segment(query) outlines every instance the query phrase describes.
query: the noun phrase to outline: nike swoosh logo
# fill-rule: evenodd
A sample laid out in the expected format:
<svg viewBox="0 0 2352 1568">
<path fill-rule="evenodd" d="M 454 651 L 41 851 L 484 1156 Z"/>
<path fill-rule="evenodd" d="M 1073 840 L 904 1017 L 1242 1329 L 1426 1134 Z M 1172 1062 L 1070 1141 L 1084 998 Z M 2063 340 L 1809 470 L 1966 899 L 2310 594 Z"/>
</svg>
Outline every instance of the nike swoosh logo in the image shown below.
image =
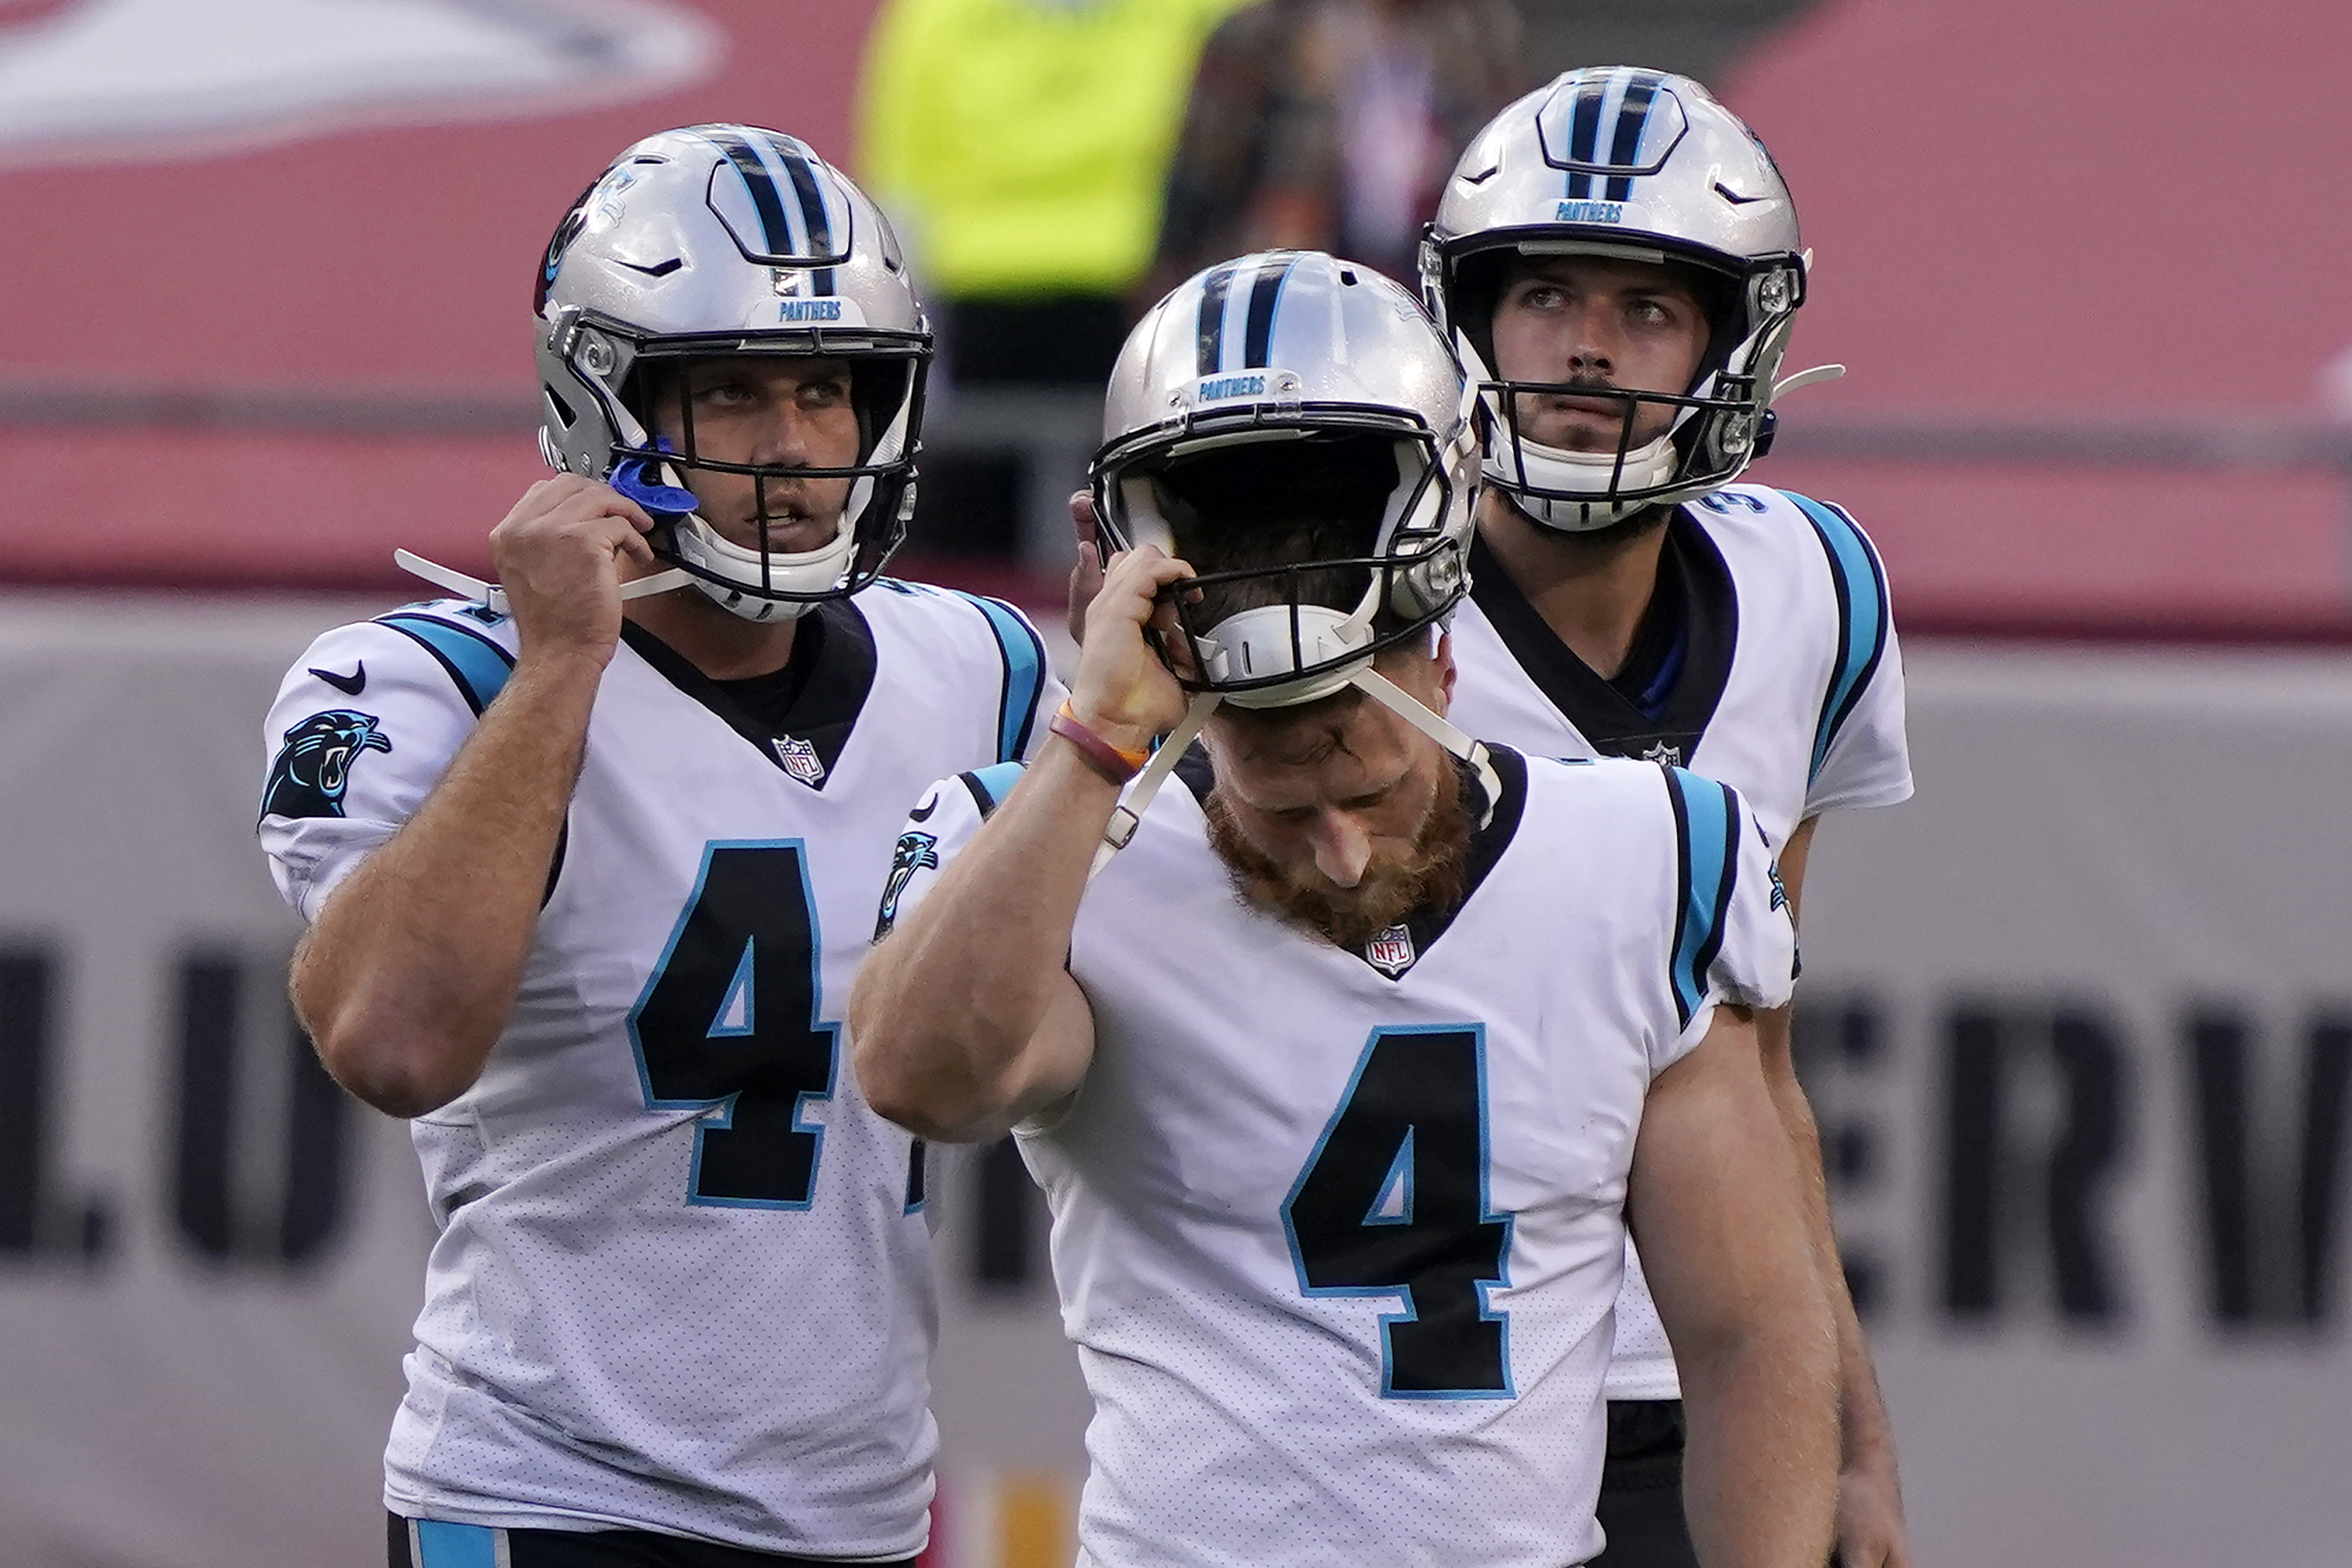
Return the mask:
<svg viewBox="0 0 2352 1568">
<path fill-rule="evenodd" d="M 366 675 L 363 660 L 355 667 L 353 673 L 347 676 L 313 667 L 307 671 L 349 696 L 355 697 L 362 693 L 366 684 Z"/>
<path fill-rule="evenodd" d="M 1736 205 L 1743 205 L 1769 200 L 1769 195 L 1742 195 L 1733 191 L 1720 182 L 1717 182 L 1713 187 L 1716 193 L 1728 202 Z"/>
<path fill-rule="evenodd" d="M 928 821 L 937 809 L 939 799 L 939 795 L 935 792 L 925 799 L 921 805 L 909 813 L 909 820 L 918 823 Z"/>
</svg>

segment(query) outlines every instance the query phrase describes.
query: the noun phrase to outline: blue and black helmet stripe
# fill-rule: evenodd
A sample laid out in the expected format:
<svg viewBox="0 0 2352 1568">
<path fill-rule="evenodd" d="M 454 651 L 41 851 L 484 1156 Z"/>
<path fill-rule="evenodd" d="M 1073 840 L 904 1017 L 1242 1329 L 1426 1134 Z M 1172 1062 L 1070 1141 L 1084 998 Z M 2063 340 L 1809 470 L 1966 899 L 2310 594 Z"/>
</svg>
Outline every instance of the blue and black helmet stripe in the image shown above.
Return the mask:
<svg viewBox="0 0 2352 1568">
<path fill-rule="evenodd" d="M 1238 268 L 1232 263 L 1215 268 L 1204 280 L 1198 321 L 1197 362 L 1198 373 L 1202 378 L 1215 374 L 1220 371 L 1227 300 Z"/>
<path fill-rule="evenodd" d="M 1859 526 L 1841 509 L 1793 492 L 1782 491 L 1809 519 L 1827 555 L 1839 613 L 1838 663 L 1824 696 L 1809 773 L 1809 783 L 1818 778 L 1835 739 L 1858 703 L 1883 658 L 1889 637 L 1891 620 L 1883 567 Z"/>
<path fill-rule="evenodd" d="M 825 258 L 836 253 L 824 193 L 816 178 L 813 154 L 796 142 L 785 141 L 775 146 L 797 198 L 810 256 Z M 828 296 L 834 293 L 835 268 L 822 268 L 814 279 L 816 294 Z"/>
<path fill-rule="evenodd" d="M 1608 162 L 1616 167 L 1635 166 L 1652 107 L 1663 79 L 1655 73 L 1638 73 L 1624 85 Z M 1608 181 L 1604 199 L 1614 201 L 1631 200 L 1633 190 L 1631 176 L 1617 175 Z"/>
<path fill-rule="evenodd" d="M 1589 81 L 1580 86 L 1572 112 L 1569 154 L 1570 163 L 1584 164 L 1593 163 L 1599 134 L 1601 107 L 1607 86 L 1606 81 Z M 1591 196 L 1591 175 L 1580 170 L 1571 170 L 1568 177 L 1567 196 L 1571 199 L 1586 199 Z"/>
<path fill-rule="evenodd" d="M 511 673 L 515 660 L 502 647 L 486 637 L 434 616 L 405 609 L 377 617 L 378 623 L 401 632 L 423 645 L 445 668 L 475 715 L 479 716 L 502 689 Z"/>
<path fill-rule="evenodd" d="M 1261 267 L 1252 288 L 1245 322 L 1244 343 L 1244 368 L 1265 368 L 1271 364 L 1271 345 L 1274 326 L 1282 291 L 1297 264 L 1294 258 L 1285 258 L 1277 268 Z"/>
<path fill-rule="evenodd" d="M 1594 197 L 1595 168 L 1609 169 L 1636 167 L 1654 105 L 1664 81 L 1662 73 L 1628 68 L 1580 84 L 1572 109 L 1567 161 L 1572 165 L 1567 176 L 1566 196 L 1573 201 Z M 1600 195 L 1609 201 L 1631 200 L 1633 190 L 1631 174 L 1609 174 Z"/>
<path fill-rule="evenodd" d="M 1722 947 L 1727 912 L 1737 881 L 1739 812 L 1737 795 L 1726 786 L 1677 768 L 1663 768 L 1676 828 L 1677 865 L 1675 922 L 1670 959 L 1670 979 L 1680 1026 L 1687 1027 L 1706 994 L 1707 974 Z"/>
<path fill-rule="evenodd" d="M 759 151 L 746 138 L 729 131 L 713 131 L 710 137 L 730 160 L 743 181 L 761 223 L 769 256 L 787 256 L 796 254 L 793 232 L 776 184 Z"/>
<path fill-rule="evenodd" d="M 971 595 L 958 595 L 979 609 L 988 623 L 1003 658 L 1003 677 L 1001 689 L 997 747 L 999 763 L 1017 762 L 1025 752 L 1034 729 L 1046 669 L 1045 655 L 1036 633 L 1020 615 L 998 601 Z"/>
<path fill-rule="evenodd" d="M 1196 360 L 1198 374 L 1203 378 L 1239 369 L 1268 367 L 1271 363 L 1272 343 L 1283 292 L 1298 262 L 1294 255 L 1260 261 L 1229 263 L 1214 269 L 1204 279 L 1199 313 Z M 1249 277 L 1245 300 L 1236 308 L 1235 295 L 1246 268 Z M 1234 351 L 1232 328 L 1238 323 L 1240 364 L 1232 363 Z"/>
<path fill-rule="evenodd" d="M 742 178 L 761 226 L 768 258 L 825 258 L 835 254 L 831 215 L 815 172 L 814 155 L 803 145 L 790 138 L 762 136 L 756 139 L 723 128 L 707 132 Z M 816 293 L 826 296 L 834 292 L 834 268 L 820 268 L 814 278 Z M 792 198 L 788 205 L 783 193 L 788 186 Z"/>
</svg>

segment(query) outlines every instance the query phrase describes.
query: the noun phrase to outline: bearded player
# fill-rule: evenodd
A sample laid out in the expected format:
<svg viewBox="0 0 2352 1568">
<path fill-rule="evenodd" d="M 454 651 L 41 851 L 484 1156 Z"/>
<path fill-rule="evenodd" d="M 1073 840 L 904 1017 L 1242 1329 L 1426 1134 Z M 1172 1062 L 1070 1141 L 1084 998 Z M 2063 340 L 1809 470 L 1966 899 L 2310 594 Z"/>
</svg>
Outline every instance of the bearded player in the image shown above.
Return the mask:
<svg viewBox="0 0 2352 1568">
<path fill-rule="evenodd" d="M 1643 1237 L 1661 1308 L 1690 1366 L 1692 1517 L 1709 1568 L 1819 1568 L 1829 1550 L 1835 1458 L 1833 1331 L 1802 1219 L 1799 1169 L 1763 1084 L 1751 1012 L 1786 999 L 1794 941 L 1761 835 L 1730 790 L 1679 771 L 1624 761 L 1569 764 L 1475 743 L 1444 720 L 1454 668 L 1439 623 L 1461 595 L 1474 448 L 1463 380 L 1427 321 L 1395 284 L 1322 255 L 1274 252 L 1216 268 L 1175 291 L 1135 329 L 1111 383 L 1095 496 L 1117 556 L 1092 606 L 1073 691 L 1035 762 L 945 781 L 914 810 L 900 860 L 916 865 L 851 1003 L 858 1078 L 877 1109 L 926 1136 L 976 1140 L 1012 1127 L 1054 1210 L 1053 1268 L 1096 1407 L 1079 1534 L 1083 1565 L 1432 1564 L 1560 1568 L 1600 1549 L 1592 1511 L 1605 1432 L 1601 1387 L 1628 1224 Z"/>
</svg>

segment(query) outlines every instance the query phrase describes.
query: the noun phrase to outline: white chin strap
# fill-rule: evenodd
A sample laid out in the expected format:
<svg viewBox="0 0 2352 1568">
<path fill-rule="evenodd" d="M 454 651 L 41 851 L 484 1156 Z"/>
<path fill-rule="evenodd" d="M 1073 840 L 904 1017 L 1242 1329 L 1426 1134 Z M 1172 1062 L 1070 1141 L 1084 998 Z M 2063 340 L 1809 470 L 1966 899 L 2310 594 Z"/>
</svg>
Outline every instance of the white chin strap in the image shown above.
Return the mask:
<svg viewBox="0 0 2352 1568">
<path fill-rule="evenodd" d="M 1223 700 L 1259 709 L 1302 704 L 1324 697 L 1352 684 L 1383 704 L 1475 770 L 1486 795 L 1486 812 L 1480 824 L 1483 828 L 1501 794 L 1500 782 L 1485 746 L 1373 669 L 1370 653 L 1336 669 L 1316 671 L 1298 681 L 1231 696 L 1210 690 L 1194 693 L 1183 718 L 1164 740 L 1114 810 L 1088 872 L 1090 881 L 1129 843 L 1159 790 Z M 1227 635 L 1237 621 L 1266 613 L 1251 610 L 1220 624 L 1216 632 Z M 1276 606 L 1286 625 L 1288 621 L 1288 606 Z"/>
<path fill-rule="evenodd" d="M 844 512 L 832 541 L 814 551 L 788 553 L 756 551 L 734 544 L 716 532 L 698 512 L 688 514 L 672 526 L 672 546 L 678 556 L 711 576 L 681 573 L 701 592 L 732 614 L 757 623 L 796 619 L 816 606 L 818 598 L 781 598 L 769 596 L 776 591 L 817 595 L 840 586 L 856 546 Z"/>
<path fill-rule="evenodd" d="M 1295 680 L 1256 689 L 1227 692 L 1224 699 L 1243 708 L 1289 706 L 1313 700 L 1342 689 L 1349 681 L 1353 657 L 1366 650 L 1373 639 L 1371 624 L 1379 598 L 1376 585 L 1352 613 L 1315 605 L 1274 605 L 1241 612 L 1222 621 L 1209 636 L 1194 638 L 1205 679 L 1214 688 L 1302 670 L 1314 672 Z"/>
<path fill-rule="evenodd" d="M 1628 500 L 1616 492 L 1649 490 L 1671 481 L 1679 458 L 1669 433 L 1626 453 L 1621 464 L 1615 452 L 1576 452 L 1518 438 L 1510 462 L 1490 451 L 1481 465 L 1486 477 L 1505 489 L 1517 507 L 1541 524 L 1562 531 L 1580 531 L 1602 528 L 1656 504 L 1652 500 Z"/>
<path fill-rule="evenodd" d="M 406 572 L 432 583 L 459 597 L 480 603 L 499 615 L 511 613 L 507 596 L 501 587 L 430 561 L 404 549 L 394 549 L 394 563 Z M 692 575 L 680 568 L 671 568 L 650 576 L 624 583 L 619 589 L 620 599 L 627 601 L 673 590 L 695 580 Z"/>
</svg>

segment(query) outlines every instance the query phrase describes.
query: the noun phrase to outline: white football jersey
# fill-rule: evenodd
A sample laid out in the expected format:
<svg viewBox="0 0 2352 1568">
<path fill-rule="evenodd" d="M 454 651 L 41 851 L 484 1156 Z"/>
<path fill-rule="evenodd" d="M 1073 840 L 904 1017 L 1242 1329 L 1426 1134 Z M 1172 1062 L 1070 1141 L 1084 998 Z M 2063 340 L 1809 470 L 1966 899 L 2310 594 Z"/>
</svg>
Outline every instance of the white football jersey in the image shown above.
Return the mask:
<svg viewBox="0 0 2352 1568">
<path fill-rule="evenodd" d="M 1913 793 L 1905 731 L 1902 671 L 1882 566 L 1862 530 L 1843 510 L 1766 487 L 1738 484 L 1688 502 L 1670 521 L 1667 546 L 1684 595 L 1685 637 L 1680 668 L 1654 719 L 1580 662 L 1538 616 L 1480 540 L 1473 545 L 1473 590 L 1453 619 L 1454 649 L 1461 675 L 1448 716 L 1468 734 L 1540 754 L 1568 757 L 1634 756 L 1682 765 L 1734 787 L 1778 847 L 1803 820 L 1830 810 L 1895 804 Z M 1671 1399 L 1679 1396 L 1672 1353 L 1637 1263 L 1630 1257 L 1607 1392 L 1612 1399 Z"/>
<path fill-rule="evenodd" d="M 1417 918 L 1352 952 L 1244 905 L 1207 837 L 1197 756 L 1088 892 L 1078 912 L 1069 966 L 1093 1005 L 1097 1052 L 1076 1096 L 1020 1137 L 1053 1210 L 1052 1257 L 1065 1316 L 1096 1405 L 1080 1528 L 1082 1565 L 1454 1565 L 1559 1568 L 1600 1549 L 1592 1510 L 1605 1441 L 1601 1386 L 1623 1250 L 1622 1203 L 1644 1096 L 1652 1079 L 1698 1043 L 1721 999 L 1772 1006 L 1788 995 L 1794 940 L 1763 837 L 1730 790 L 1692 775 L 1634 763 L 1532 762 L 1496 749 L 1502 795 L 1473 847 L 1471 892 L 1450 921 Z M 917 899 L 1019 770 L 1008 767 L 941 785 L 909 826 Z"/>
<path fill-rule="evenodd" d="M 766 1551 L 856 1560 L 905 1558 L 925 1544 L 934 1441 L 926 1369 L 937 1326 L 918 1145 L 859 1100 L 840 1025 L 908 797 L 942 773 L 1025 754 L 1056 698 L 1034 628 L 996 603 L 887 580 L 803 618 L 793 669 L 808 671 L 777 734 L 659 642 L 629 626 L 595 696 L 583 761 L 512 1017 L 472 1089 L 412 1125 L 438 1232 L 387 1458 L 386 1505 L 397 1513 L 494 1527 L 649 1529 Z M 306 918 L 424 803 L 511 668 L 517 628 L 479 605 L 438 601 L 326 633 L 296 663 L 270 714 L 262 838 L 282 891 Z"/>
</svg>

